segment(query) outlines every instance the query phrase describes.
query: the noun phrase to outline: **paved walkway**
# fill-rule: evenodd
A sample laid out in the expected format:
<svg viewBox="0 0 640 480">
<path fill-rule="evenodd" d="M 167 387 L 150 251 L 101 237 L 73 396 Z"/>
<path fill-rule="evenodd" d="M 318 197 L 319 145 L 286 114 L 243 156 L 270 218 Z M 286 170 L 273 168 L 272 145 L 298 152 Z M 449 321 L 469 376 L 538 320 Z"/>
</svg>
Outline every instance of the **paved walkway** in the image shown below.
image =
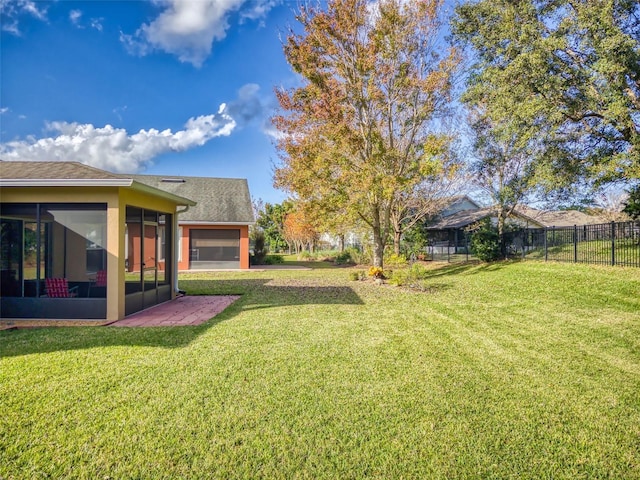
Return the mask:
<svg viewBox="0 0 640 480">
<path fill-rule="evenodd" d="M 138 327 L 199 325 L 207 321 L 221 312 L 238 299 L 239 295 L 221 295 L 219 296 L 183 296 L 126 317 L 109 325 L 116 327 Z"/>
</svg>

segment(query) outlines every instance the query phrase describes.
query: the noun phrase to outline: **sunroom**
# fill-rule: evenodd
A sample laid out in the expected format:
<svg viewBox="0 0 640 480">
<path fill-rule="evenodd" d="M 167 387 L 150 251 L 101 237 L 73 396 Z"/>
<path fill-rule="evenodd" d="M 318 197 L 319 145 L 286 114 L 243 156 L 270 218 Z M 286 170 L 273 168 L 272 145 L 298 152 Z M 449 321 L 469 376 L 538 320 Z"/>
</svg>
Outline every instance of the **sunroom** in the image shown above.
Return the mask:
<svg viewBox="0 0 640 480">
<path fill-rule="evenodd" d="M 0 166 L 0 225 L 1 231 L 0 254 L 0 314 L 3 319 L 74 319 L 114 321 L 141 310 L 175 298 L 177 290 L 176 240 L 178 212 L 185 210 L 195 202 L 140 183 L 124 175 L 113 174 L 74 162 L 13 162 L 1 161 Z"/>
</svg>

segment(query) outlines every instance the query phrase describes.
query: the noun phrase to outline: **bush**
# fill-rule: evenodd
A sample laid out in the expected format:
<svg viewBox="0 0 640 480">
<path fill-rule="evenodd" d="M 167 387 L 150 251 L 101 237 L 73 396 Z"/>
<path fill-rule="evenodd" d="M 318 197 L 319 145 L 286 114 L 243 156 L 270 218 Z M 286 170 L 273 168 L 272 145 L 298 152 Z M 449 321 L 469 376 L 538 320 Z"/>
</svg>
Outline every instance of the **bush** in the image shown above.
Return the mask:
<svg viewBox="0 0 640 480">
<path fill-rule="evenodd" d="M 252 265 L 260 265 L 264 264 L 265 257 L 267 253 L 265 245 L 265 238 L 264 233 L 260 230 L 256 230 L 253 234 L 254 246 L 253 250 L 253 254 L 250 258 Z"/>
<path fill-rule="evenodd" d="M 354 263 L 355 263 L 351 255 L 351 251 L 347 250 L 345 250 L 342 252 L 337 254 L 334 259 L 334 262 L 339 265 Z"/>
<path fill-rule="evenodd" d="M 368 264 L 372 262 L 372 257 L 366 253 L 361 251 L 354 247 L 349 247 L 344 250 L 343 254 L 348 253 L 352 263 L 362 265 Z"/>
<path fill-rule="evenodd" d="M 397 255 L 399 254 L 392 253 L 385 258 L 385 265 L 392 267 L 403 267 L 408 265 L 407 259 L 403 254 Z"/>
<path fill-rule="evenodd" d="M 283 264 L 284 262 L 284 257 L 281 255 L 269 254 L 271 255 L 266 255 L 264 258 L 264 264 L 267 265 Z"/>
<path fill-rule="evenodd" d="M 382 279 L 386 278 L 383 269 L 380 267 L 375 266 L 371 266 L 368 271 L 368 275 L 376 279 Z"/>
<path fill-rule="evenodd" d="M 473 231 L 470 242 L 470 252 L 483 262 L 489 262 L 497 260 L 501 258 L 501 246 L 497 228 L 491 224 L 490 220 L 487 219 L 477 224 Z"/>
<path fill-rule="evenodd" d="M 309 252 L 310 251 L 302 250 L 297 256 L 297 260 L 302 261 L 311 261 L 315 260 L 315 255 Z"/>
<path fill-rule="evenodd" d="M 358 281 L 365 280 L 367 277 L 367 273 L 363 270 L 359 270 L 355 271 L 350 271 L 349 274 L 349 279 L 353 281 Z"/>
<path fill-rule="evenodd" d="M 429 271 L 423 266 L 419 264 L 414 264 L 409 268 L 398 270 L 394 270 L 391 276 L 388 283 L 399 286 L 407 286 L 414 287 L 418 285 L 421 285 L 423 280 L 428 277 Z"/>
</svg>

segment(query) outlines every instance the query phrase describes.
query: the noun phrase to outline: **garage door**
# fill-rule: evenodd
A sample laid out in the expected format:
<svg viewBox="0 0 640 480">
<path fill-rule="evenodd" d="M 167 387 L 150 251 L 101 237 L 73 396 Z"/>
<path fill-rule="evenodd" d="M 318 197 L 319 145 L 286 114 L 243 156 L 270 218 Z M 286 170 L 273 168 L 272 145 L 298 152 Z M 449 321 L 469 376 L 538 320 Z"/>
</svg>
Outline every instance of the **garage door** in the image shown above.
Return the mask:
<svg viewBox="0 0 640 480">
<path fill-rule="evenodd" d="M 240 269 L 240 233 L 239 229 L 190 229 L 190 269 Z"/>
</svg>

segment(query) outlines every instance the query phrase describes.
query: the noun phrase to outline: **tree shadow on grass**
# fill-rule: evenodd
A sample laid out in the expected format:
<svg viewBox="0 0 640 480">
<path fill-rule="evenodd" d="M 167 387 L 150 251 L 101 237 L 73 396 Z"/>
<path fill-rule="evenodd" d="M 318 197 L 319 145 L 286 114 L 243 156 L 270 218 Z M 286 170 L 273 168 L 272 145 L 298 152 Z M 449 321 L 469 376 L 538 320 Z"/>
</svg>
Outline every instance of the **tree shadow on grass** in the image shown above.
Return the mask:
<svg viewBox="0 0 640 480">
<path fill-rule="evenodd" d="M 505 261 L 501 262 L 485 263 L 473 262 L 469 262 L 453 264 L 446 264 L 440 267 L 436 267 L 429 271 L 427 278 L 441 277 L 462 274 L 462 273 L 475 274 L 483 272 L 488 272 L 500 270 L 508 266 L 514 262 L 512 261 Z"/>
<path fill-rule="evenodd" d="M 241 295 L 241 298 L 214 317 L 199 326 L 110 328 L 100 327 L 52 327 L 22 328 L 0 331 L 0 358 L 34 354 L 119 346 L 131 346 L 173 348 L 180 348 L 188 345 L 209 329 L 236 316 L 244 311 L 276 307 L 303 305 L 360 305 L 365 304 L 354 290 L 347 286 L 331 285 L 314 285 L 308 282 L 289 281 L 287 285 L 271 284 L 271 279 L 242 279 L 235 280 L 180 280 L 180 288 L 186 291 L 188 295 Z"/>
</svg>

